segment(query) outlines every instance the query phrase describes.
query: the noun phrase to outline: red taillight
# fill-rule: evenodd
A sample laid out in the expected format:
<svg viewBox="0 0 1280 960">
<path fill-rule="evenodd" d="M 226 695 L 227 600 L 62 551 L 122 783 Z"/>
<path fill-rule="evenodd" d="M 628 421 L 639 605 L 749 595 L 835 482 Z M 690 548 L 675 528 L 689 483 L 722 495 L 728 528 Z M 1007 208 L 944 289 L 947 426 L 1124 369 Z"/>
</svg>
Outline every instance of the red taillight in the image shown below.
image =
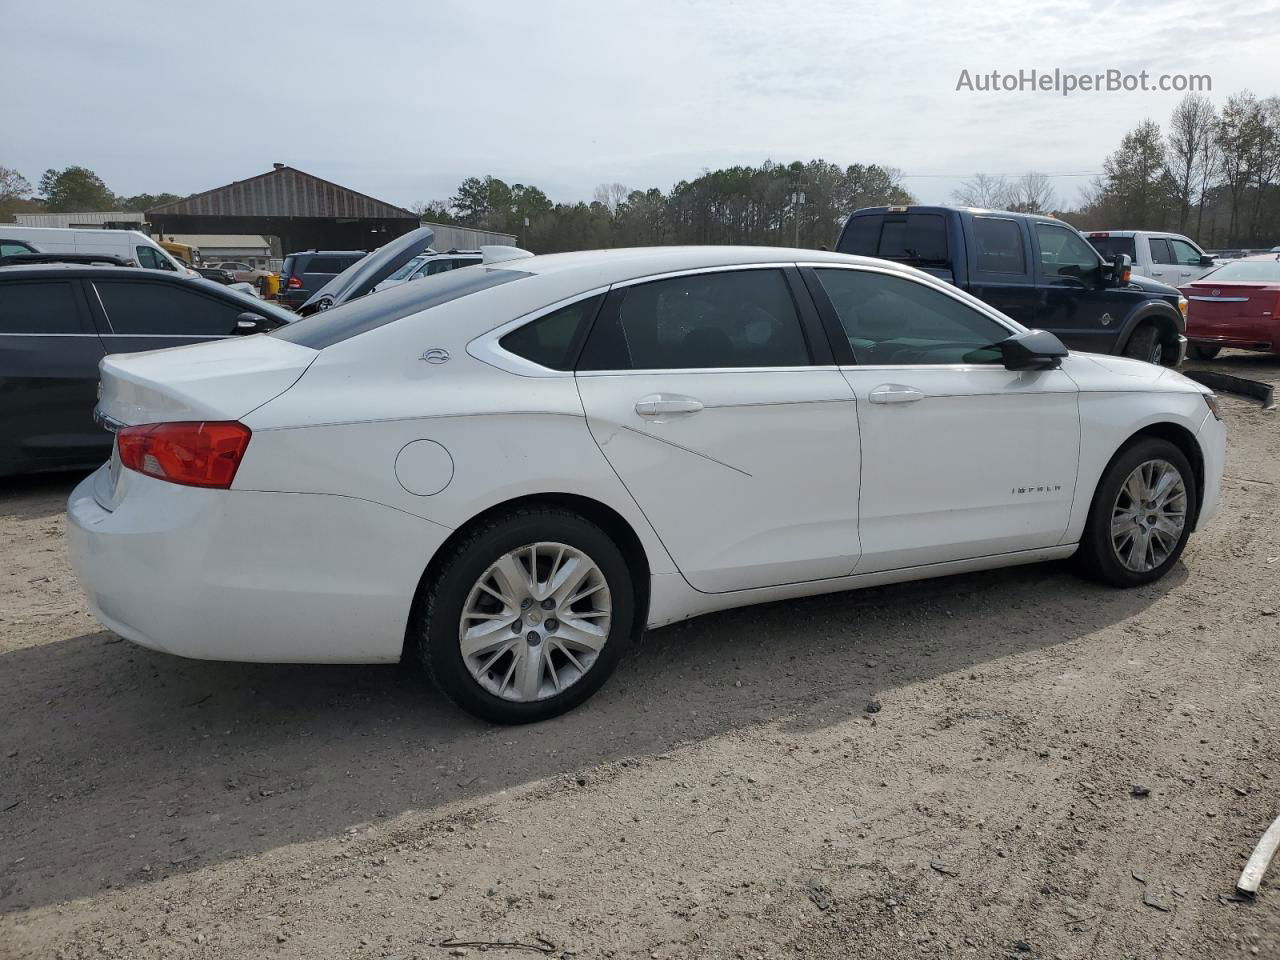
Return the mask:
<svg viewBox="0 0 1280 960">
<path fill-rule="evenodd" d="M 148 424 L 121 428 L 116 437 L 122 465 L 146 475 L 182 485 L 226 489 L 230 487 L 251 436 L 249 428 L 237 422 L 211 422 L 204 421 Z"/>
<path fill-rule="evenodd" d="M 302 285 L 301 277 L 297 276 L 290 276 L 286 285 L 288 289 L 301 289 Z"/>
</svg>

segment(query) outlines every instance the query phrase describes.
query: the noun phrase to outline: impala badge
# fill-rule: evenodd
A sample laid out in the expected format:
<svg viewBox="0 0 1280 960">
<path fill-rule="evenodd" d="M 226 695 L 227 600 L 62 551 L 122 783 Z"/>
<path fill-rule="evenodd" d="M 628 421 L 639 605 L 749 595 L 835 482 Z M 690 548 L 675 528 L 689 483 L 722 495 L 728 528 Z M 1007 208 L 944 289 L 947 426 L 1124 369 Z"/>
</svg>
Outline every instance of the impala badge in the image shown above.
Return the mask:
<svg viewBox="0 0 1280 960">
<path fill-rule="evenodd" d="M 1211 291 L 1211 295 L 1214 296 L 1218 296 L 1222 293 L 1220 289 L 1212 289 Z"/>
<path fill-rule="evenodd" d="M 450 355 L 448 351 L 442 348 L 430 348 L 424 352 L 421 359 L 430 364 L 437 365 L 445 363 L 450 359 Z"/>
</svg>

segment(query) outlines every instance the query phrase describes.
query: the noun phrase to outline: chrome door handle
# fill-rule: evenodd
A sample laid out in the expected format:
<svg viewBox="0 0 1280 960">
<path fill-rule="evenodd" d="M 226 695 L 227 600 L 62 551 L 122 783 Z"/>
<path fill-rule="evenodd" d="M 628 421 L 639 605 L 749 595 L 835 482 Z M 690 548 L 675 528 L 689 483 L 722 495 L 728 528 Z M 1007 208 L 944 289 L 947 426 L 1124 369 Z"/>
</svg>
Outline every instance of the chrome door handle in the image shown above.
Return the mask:
<svg viewBox="0 0 1280 960">
<path fill-rule="evenodd" d="M 924 398 L 924 393 L 916 388 L 899 384 L 883 384 L 871 390 L 868 398 L 871 403 L 893 404 L 910 403 L 916 402 Z"/>
<path fill-rule="evenodd" d="M 650 418 L 683 415 L 692 415 L 704 409 L 704 405 L 696 399 L 688 396 L 661 393 L 648 395 L 640 399 L 635 405 L 635 410 L 638 415 Z"/>
</svg>

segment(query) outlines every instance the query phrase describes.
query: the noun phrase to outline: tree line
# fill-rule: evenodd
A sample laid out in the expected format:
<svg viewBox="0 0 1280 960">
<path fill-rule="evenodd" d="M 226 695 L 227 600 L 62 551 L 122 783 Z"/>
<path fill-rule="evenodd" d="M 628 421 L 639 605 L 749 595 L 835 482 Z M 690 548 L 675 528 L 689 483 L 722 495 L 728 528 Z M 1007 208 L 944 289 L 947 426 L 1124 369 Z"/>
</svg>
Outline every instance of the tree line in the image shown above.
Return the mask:
<svg viewBox="0 0 1280 960">
<path fill-rule="evenodd" d="M 510 185 L 492 176 L 466 178 L 449 200 L 415 204 L 413 208 L 426 221 L 449 223 L 518 235 L 523 246 L 538 252 L 556 252 L 576 249 L 673 244 L 753 244 L 813 247 L 832 244 L 843 218 L 854 208 L 879 204 L 902 204 L 914 202 L 895 168 L 859 163 L 843 167 L 823 160 L 782 164 L 773 162 L 708 171 L 693 180 L 682 180 L 668 191 L 657 189 L 633 190 L 620 183 L 600 184 L 589 202 L 553 203 L 540 188 L 517 183 Z"/>
<path fill-rule="evenodd" d="M 631 189 L 617 182 L 598 185 L 591 200 L 553 203 L 539 187 L 487 176 L 466 178 L 450 198 L 411 206 L 422 219 L 517 235 L 522 245 L 536 252 L 627 246 L 679 244 L 758 244 L 809 247 L 832 246 L 845 216 L 862 206 L 915 203 L 898 168 L 876 164 L 840 165 L 821 159 L 707 170 L 668 189 Z M 979 173 L 963 183 L 950 198 L 963 205 L 1054 214 L 1083 229 L 1144 229 L 1177 231 L 1211 248 L 1267 248 L 1280 242 L 1280 96 L 1261 98 L 1245 90 L 1229 97 L 1220 108 L 1200 94 L 1189 94 L 1176 106 L 1165 129 L 1149 118 L 1127 133 L 1074 204 L 1062 203 L 1047 174 L 1033 171 L 1016 178 Z M 22 211 L 144 210 L 178 198 L 172 193 L 115 195 L 93 171 L 79 165 L 45 171 L 37 191 L 16 171 L 0 166 L 0 222 Z"/>
<path fill-rule="evenodd" d="M 1045 174 L 1032 173 L 1013 181 L 980 173 L 963 184 L 951 197 L 962 204 L 1028 212 L 1055 213 L 1082 229 L 1134 229 L 1170 231 L 1188 235 L 1207 248 L 1269 248 L 1280 242 L 1280 96 L 1261 98 L 1245 90 L 1229 97 L 1220 110 L 1204 95 L 1189 94 L 1176 106 L 1164 130 L 1156 120 L 1145 119 L 1123 136 L 1118 147 L 1103 160 L 1103 171 L 1084 188 L 1075 208 L 1061 209 Z"/>
<path fill-rule="evenodd" d="M 38 195 L 26 178 L 16 170 L 0 166 L 0 222 L 10 221 L 14 213 L 117 211 L 142 212 L 160 204 L 180 199 L 179 195 L 167 193 L 127 196 L 114 194 L 96 173 L 82 166 L 73 165 L 61 170 L 50 168 L 40 178 Z"/>
</svg>

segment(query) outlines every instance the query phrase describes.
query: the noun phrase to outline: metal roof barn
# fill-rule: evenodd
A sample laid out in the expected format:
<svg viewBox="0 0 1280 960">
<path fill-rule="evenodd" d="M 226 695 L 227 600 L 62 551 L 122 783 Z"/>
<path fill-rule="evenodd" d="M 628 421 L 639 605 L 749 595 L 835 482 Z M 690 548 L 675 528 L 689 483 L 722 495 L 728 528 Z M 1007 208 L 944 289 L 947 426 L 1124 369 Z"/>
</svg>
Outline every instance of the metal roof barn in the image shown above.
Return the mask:
<svg viewBox="0 0 1280 960">
<path fill-rule="evenodd" d="M 147 217 L 158 234 L 254 234 L 280 237 L 284 254 L 305 249 L 371 250 L 417 227 L 420 220 L 415 213 L 277 162 L 271 171 L 242 181 L 238 181 L 147 210 Z"/>
</svg>

